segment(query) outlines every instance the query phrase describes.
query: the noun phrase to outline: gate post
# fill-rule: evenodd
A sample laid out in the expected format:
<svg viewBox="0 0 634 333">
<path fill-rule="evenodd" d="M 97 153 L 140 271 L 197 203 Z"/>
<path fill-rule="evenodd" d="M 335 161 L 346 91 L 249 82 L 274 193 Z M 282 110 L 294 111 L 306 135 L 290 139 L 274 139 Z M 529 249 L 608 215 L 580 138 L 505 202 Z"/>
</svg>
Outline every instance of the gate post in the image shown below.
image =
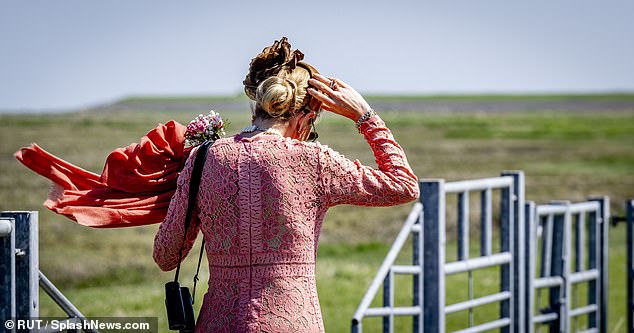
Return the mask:
<svg viewBox="0 0 634 333">
<path fill-rule="evenodd" d="M 600 294 L 600 315 L 599 332 L 607 332 L 608 306 L 608 281 L 609 277 L 608 254 L 608 231 L 610 216 L 610 204 L 608 196 L 591 197 L 590 201 L 596 201 L 600 203 L 600 216 L 596 217 L 601 219 L 600 223 L 599 244 L 600 252 L 598 260 L 598 265 L 600 272 L 599 284 Z"/>
<path fill-rule="evenodd" d="M 524 173 L 521 171 L 504 171 L 501 176 L 510 176 L 514 178 L 512 193 L 513 194 L 512 209 L 514 215 L 513 220 L 514 221 L 512 237 L 513 237 L 513 248 L 509 250 L 513 251 L 513 270 L 512 274 L 513 278 L 513 313 L 511 314 L 513 330 L 512 331 L 516 333 L 525 333 L 525 328 L 526 304 L 525 299 L 526 295 L 525 266 L 526 255 L 525 238 L 524 233 L 526 232 L 525 225 L 524 203 L 525 201 L 525 184 Z"/>
<path fill-rule="evenodd" d="M 423 205 L 423 238 L 423 276 L 423 314 L 424 332 L 431 333 L 445 333 L 445 274 L 444 270 L 445 260 L 445 196 L 443 179 L 434 179 L 432 180 L 422 180 L 420 201 Z"/>
<path fill-rule="evenodd" d="M 524 325 L 526 333 L 533 333 L 534 329 L 533 320 L 535 303 L 534 288 L 533 282 L 536 276 L 536 271 L 535 262 L 537 254 L 537 233 L 535 203 L 531 201 L 525 203 L 524 211 L 525 231 L 525 263 L 524 265 L 525 269 L 523 278 L 525 282 L 524 289 L 525 287 L 525 319 Z"/>
<path fill-rule="evenodd" d="M 15 317 L 15 231 L 15 226 L 14 219 L 8 218 L 0 217 L 0 321 L 5 322 L 7 319 Z"/>
<path fill-rule="evenodd" d="M 14 317 L 21 318 L 29 318 L 38 317 L 39 301 L 39 272 L 38 237 L 38 211 L 26 212 L 9 212 L 0 212 L 0 217 L 9 218 L 14 220 L 14 230 L 11 230 L 15 237 L 14 253 L 8 253 L 13 256 L 15 277 L 14 281 L 15 295 L 12 302 L 15 304 L 15 310 Z"/>
</svg>

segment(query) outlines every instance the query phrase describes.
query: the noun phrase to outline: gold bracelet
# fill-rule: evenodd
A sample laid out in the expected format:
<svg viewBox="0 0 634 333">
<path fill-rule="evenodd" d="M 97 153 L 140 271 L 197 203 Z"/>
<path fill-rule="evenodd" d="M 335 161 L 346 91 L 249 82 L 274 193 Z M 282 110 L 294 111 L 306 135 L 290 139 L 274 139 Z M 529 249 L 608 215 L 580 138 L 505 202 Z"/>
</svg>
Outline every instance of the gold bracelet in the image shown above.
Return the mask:
<svg viewBox="0 0 634 333">
<path fill-rule="evenodd" d="M 373 109 L 370 109 L 370 110 L 366 112 L 357 120 L 356 124 L 357 130 L 358 128 L 359 133 L 361 133 L 361 129 L 360 128 L 363 122 L 367 121 L 368 119 L 377 114 Z"/>
</svg>

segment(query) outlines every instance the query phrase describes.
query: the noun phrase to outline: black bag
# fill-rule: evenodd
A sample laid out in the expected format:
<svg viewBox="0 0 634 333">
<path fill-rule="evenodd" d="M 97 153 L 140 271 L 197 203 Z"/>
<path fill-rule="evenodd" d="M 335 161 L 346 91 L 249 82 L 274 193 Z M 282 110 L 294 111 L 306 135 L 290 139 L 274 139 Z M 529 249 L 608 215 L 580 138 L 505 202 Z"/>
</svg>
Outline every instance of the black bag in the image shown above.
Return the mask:
<svg viewBox="0 0 634 333">
<path fill-rule="evenodd" d="M 191 176 L 188 200 L 188 208 L 186 213 L 184 235 L 179 252 L 179 258 L 175 274 L 174 280 L 165 284 L 165 291 L 166 295 L 165 302 L 168 320 L 168 326 L 170 330 L 178 330 L 182 333 L 190 333 L 194 332 L 195 324 L 195 318 L 193 306 L 196 285 L 205 243 L 203 238 L 198 261 L 198 265 L 194 280 L 193 290 L 194 294 L 191 295 L 188 287 L 181 287 L 178 281 L 183 248 L 186 240 L 187 231 L 196 205 L 198 191 L 202 173 L 208 150 L 213 141 L 205 141 L 198 149 Z"/>
</svg>

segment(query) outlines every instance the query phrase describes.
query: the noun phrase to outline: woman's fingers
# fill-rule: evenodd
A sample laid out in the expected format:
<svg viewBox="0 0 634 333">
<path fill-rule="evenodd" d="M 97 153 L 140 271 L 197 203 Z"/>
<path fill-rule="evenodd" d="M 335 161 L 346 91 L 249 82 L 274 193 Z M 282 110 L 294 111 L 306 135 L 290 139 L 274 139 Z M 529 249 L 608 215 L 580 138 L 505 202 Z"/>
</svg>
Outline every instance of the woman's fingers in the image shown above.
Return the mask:
<svg viewBox="0 0 634 333">
<path fill-rule="evenodd" d="M 343 81 L 339 79 L 333 78 L 337 82 L 340 87 L 350 88 L 350 86 Z"/>
<path fill-rule="evenodd" d="M 313 87 L 309 88 L 310 93 L 323 103 L 325 109 L 356 121 L 364 112 L 370 108 L 362 96 L 347 84 L 338 79 L 325 77 L 316 73 L 308 83 Z M 330 85 L 333 81 L 336 83 L 334 90 Z"/>
<path fill-rule="evenodd" d="M 340 96 L 335 93 L 330 87 L 321 82 L 314 79 L 308 80 L 312 87 L 308 88 L 309 93 L 319 99 L 325 106 L 324 108 L 330 111 L 335 111 L 335 108 L 340 107 Z"/>
<path fill-rule="evenodd" d="M 333 91 L 329 86 L 322 82 L 314 79 L 310 79 L 309 82 L 312 86 L 313 86 L 318 90 L 327 94 L 330 96 L 332 96 L 334 92 Z"/>
<path fill-rule="evenodd" d="M 307 90 L 309 94 L 316 98 L 324 104 L 325 105 L 321 106 L 327 109 L 330 109 L 330 106 L 335 105 L 335 103 L 330 97 L 319 91 L 314 88 L 308 88 Z"/>
<path fill-rule="evenodd" d="M 320 74 L 317 73 L 313 75 L 313 78 L 319 81 L 320 81 L 325 84 L 329 84 L 330 81 L 331 80 L 325 77 Z"/>
<path fill-rule="evenodd" d="M 333 80 L 335 80 L 337 84 L 341 87 L 344 87 L 349 88 L 350 86 L 343 81 L 337 78 L 331 78 L 323 77 L 325 76 L 318 74 L 313 75 L 313 79 L 314 78 L 329 86 L 330 86 L 330 82 Z"/>
</svg>

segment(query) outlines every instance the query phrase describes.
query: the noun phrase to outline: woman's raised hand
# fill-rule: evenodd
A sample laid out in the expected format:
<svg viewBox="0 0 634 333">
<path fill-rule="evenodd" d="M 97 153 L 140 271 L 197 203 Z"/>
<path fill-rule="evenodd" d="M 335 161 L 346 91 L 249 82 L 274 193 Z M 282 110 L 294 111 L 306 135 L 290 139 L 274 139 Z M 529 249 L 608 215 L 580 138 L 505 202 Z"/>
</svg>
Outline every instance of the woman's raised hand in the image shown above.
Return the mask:
<svg viewBox="0 0 634 333">
<path fill-rule="evenodd" d="M 365 99 L 355 90 L 347 84 L 340 80 L 333 78 L 327 78 L 316 73 L 308 82 L 312 87 L 307 88 L 309 93 L 323 103 L 322 108 L 348 118 L 356 122 L 363 114 L 371 110 L 371 108 Z"/>
</svg>

